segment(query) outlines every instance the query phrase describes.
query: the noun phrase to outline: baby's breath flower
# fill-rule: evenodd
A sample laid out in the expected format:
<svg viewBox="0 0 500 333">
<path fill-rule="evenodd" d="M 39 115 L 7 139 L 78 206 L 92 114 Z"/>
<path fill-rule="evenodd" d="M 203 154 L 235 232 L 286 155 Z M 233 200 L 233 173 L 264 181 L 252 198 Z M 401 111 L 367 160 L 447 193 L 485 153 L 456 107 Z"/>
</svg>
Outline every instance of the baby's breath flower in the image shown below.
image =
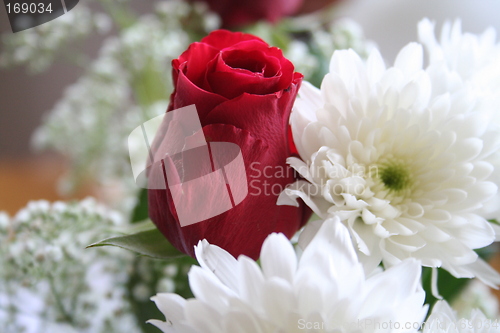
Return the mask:
<svg viewBox="0 0 500 333">
<path fill-rule="evenodd" d="M 366 58 L 375 47 L 374 42 L 366 39 L 362 28 L 359 24 L 352 20 L 347 18 L 336 20 L 329 24 L 326 29 L 314 29 L 312 35 L 314 44 L 320 51 L 323 56 L 329 59 L 335 50 L 352 49 L 363 58 Z"/>
<path fill-rule="evenodd" d="M 455 312 L 446 301 L 439 301 L 434 306 L 431 314 L 426 322 L 422 332 L 425 333 L 490 333 L 499 332 L 500 324 L 497 319 L 493 320 L 486 317 L 479 309 L 475 309 L 465 318 L 459 318 Z"/>
<path fill-rule="evenodd" d="M 110 228 L 121 225 L 125 222 L 120 214 L 96 203 L 93 199 L 86 199 L 80 202 L 71 203 L 58 202 L 53 204 L 43 201 L 31 202 L 10 220 L 5 214 L 0 214 L 0 308 L 0 331 L 5 332 L 51 332 L 80 332 L 97 333 L 126 331 L 131 332 L 139 332 L 135 317 L 130 310 L 130 303 L 126 300 L 128 275 L 128 269 L 134 256 L 132 253 L 117 248 L 95 249 L 84 250 L 86 246 L 110 234 Z"/>
<path fill-rule="evenodd" d="M 184 28 L 185 23 L 197 15 L 197 22 L 205 22 L 204 8 L 193 7 L 182 1 L 163 1 L 157 3 L 155 13 L 139 17 L 135 23 L 121 31 L 118 36 L 110 37 L 104 41 L 98 58 L 88 66 L 87 72 L 75 83 L 66 89 L 63 97 L 45 119 L 44 123 L 35 133 L 33 140 L 36 147 L 40 149 L 54 149 L 62 153 L 70 159 L 73 165 L 71 173 L 64 183 L 66 188 L 70 190 L 77 186 L 79 181 L 90 176 L 104 185 L 118 181 L 123 182 L 124 196 L 127 200 L 135 195 L 136 187 L 131 176 L 127 142 L 127 138 L 131 131 L 144 122 L 166 111 L 168 97 L 173 88 L 170 78 L 170 62 L 184 51 L 192 38 Z M 133 205 L 129 204 L 123 209 L 130 209 Z"/>
<path fill-rule="evenodd" d="M 465 290 L 460 293 L 451 303 L 452 308 L 456 310 L 459 317 L 468 317 L 473 309 L 477 309 L 483 312 L 487 318 L 494 319 L 500 318 L 499 306 L 499 302 L 496 296 L 488 286 L 478 280 L 473 280 L 468 285 Z"/>
<path fill-rule="evenodd" d="M 73 42 L 86 36 L 93 32 L 103 34 L 108 32 L 111 27 L 111 23 L 110 19 L 106 14 L 93 12 L 86 6 L 81 3 L 66 14 L 44 24 L 25 30 L 21 33 L 6 33 L 2 37 L 4 49 L 0 56 L 0 66 L 4 67 L 18 65 L 27 65 L 30 70 L 34 72 L 40 72 L 45 70 L 51 65 L 59 51 L 68 46 Z"/>
</svg>

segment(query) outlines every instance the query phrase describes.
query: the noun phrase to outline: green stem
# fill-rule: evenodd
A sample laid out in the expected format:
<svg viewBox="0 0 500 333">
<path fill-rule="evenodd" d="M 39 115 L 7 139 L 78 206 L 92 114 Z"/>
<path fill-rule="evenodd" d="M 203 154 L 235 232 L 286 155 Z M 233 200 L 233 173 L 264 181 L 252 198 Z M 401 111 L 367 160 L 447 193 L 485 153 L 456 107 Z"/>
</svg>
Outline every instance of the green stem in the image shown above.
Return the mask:
<svg viewBox="0 0 500 333">
<path fill-rule="evenodd" d="M 54 283 L 54 280 L 51 274 L 49 274 L 48 277 L 50 288 L 56 302 L 56 305 L 58 309 L 62 315 L 64 320 L 65 321 L 71 324 L 74 324 L 74 319 L 71 315 L 65 308 L 63 303 L 57 290 Z"/>
<path fill-rule="evenodd" d="M 115 0 L 103 0 L 101 2 L 102 6 L 112 18 L 115 23 L 120 30 L 123 30 L 133 25 L 136 20 L 135 16 L 127 7 L 120 3 Z"/>
</svg>

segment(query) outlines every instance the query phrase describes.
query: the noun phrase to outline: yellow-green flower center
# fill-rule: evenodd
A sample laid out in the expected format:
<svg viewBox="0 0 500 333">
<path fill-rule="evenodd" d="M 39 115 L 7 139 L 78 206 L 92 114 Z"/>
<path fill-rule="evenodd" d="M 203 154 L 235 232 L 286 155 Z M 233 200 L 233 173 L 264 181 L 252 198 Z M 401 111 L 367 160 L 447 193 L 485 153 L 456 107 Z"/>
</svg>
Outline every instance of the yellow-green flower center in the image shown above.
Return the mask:
<svg viewBox="0 0 500 333">
<path fill-rule="evenodd" d="M 381 166 L 380 171 L 380 178 L 386 188 L 390 191 L 399 192 L 409 188 L 411 184 L 411 178 L 410 173 L 406 165 L 398 161 L 392 161 L 388 163 Z"/>
</svg>

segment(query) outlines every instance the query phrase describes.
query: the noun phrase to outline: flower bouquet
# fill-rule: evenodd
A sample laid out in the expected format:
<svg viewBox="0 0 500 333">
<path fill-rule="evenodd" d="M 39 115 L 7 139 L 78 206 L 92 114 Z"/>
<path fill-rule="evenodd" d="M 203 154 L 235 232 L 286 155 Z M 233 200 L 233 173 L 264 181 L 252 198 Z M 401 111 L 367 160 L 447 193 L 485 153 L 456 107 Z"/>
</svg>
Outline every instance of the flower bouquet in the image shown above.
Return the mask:
<svg viewBox="0 0 500 333">
<path fill-rule="evenodd" d="M 67 192 L 90 180 L 104 189 L 114 188 L 113 201 L 101 202 L 93 197 L 75 202 L 31 202 L 14 217 L 0 213 L 0 329 L 4 332 L 274 332 L 500 332 L 496 301 L 485 286 L 498 288 L 500 276 L 486 261 L 496 252 L 491 244 L 500 239 L 500 121 L 496 109 L 500 102 L 500 45 L 492 28 L 479 35 L 462 32 L 460 20 L 444 24 L 438 40 L 434 23 L 424 17 L 418 25 L 418 37 L 403 47 L 392 64 L 387 64 L 383 55 L 352 20 L 333 20 L 336 5 L 325 1 L 227 1 L 184 2 L 173 0 L 156 2 L 152 11 L 139 16 L 127 2 L 98 1 L 80 5 L 57 20 L 4 38 L 6 47 L 0 59 L 4 65 L 23 64 L 36 71 L 44 70 L 71 39 L 62 32 L 70 23 L 82 37 L 96 31 L 107 35 L 96 60 L 74 59 L 86 68 L 84 75 L 68 89 L 33 136 L 34 146 L 58 150 L 72 162 L 72 168 L 60 183 Z"/>
</svg>

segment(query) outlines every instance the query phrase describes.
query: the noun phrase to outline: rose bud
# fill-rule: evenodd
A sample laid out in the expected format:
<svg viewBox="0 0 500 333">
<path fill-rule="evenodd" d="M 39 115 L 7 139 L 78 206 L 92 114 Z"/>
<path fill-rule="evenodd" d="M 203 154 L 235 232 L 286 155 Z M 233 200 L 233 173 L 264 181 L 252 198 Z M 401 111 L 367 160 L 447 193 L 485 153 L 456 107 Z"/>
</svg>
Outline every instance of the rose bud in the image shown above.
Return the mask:
<svg viewBox="0 0 500 333">
<path fill-rule="evenodd" d="M 172 192 L 172 183 L 182 184 L 182 179 L 172 180 L 168 177 L 161 181 L 169 182 L 165 189 L 149 187 L 148 194 L 150 217 L 157 227 L 174 246 L 185 253 L 194 256 L 194 245 L 203 239 L 226 250 L 236 257 L 243 254 L 254 259 L 258 258 L 262 243 L 270 233 L 281 232 L 290 238 L 309 218 L 310 210 L 301 204 L 296 207 L 276 204 L 279 195 L 286 186 L 295 181 L 296 175 L 286 163 L 286 158 L 291 155 L 288 131 L 289 116 L 303 76 L 295 72 L 292 63 L 286 59 L 278 48 L 271 47 L 258 37 L 248 34 L 218 30 L 190 46 L 180 57 L 172 62 L 174 89 L 167 112 L 183 112 L 177 109 L 195 104 L 205 140 L 210 145 L 224 143 L 239 148 L 242 159 L 241 166 L 246 171 L 245 189 L 235 189 L 231 179 L 225 179 L 233 193 L 245 193 L 244 199 L 225 212 L 199 222 L 187 225 L 180 220 L 180 212 L 174 201 L 176 193 Z M 153 145 L 163 167 L 185 171 L 174 158 L 165 153 L 168 140 L 158 139 L 158 134 Z M 219 205 L 221 199 L 215 183 L 213 188 L 206 186 L 199 191 L 210 204 Z M 191 162 L 205 153 L 202 145 L 184 156 L 184 163 Z M 187 201 L 194 202 L 188 196 Z"/>
</svg>

